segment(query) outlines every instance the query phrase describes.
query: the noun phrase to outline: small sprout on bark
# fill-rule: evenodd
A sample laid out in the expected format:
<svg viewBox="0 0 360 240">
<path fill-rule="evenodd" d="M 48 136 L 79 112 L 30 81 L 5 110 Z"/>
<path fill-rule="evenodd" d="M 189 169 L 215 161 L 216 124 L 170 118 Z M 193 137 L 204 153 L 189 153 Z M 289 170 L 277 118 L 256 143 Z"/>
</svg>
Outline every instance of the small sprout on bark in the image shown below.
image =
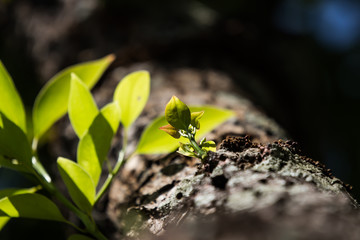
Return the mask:
<svg viewBox="0 0 360 240">
<path fill-rule="evenodd" d="M 203 161 L 207 156 L 207 151 L 216 151 L 216 144 L 212 141 L 206 141 L 205 137 L 201 141 L 199 146 L 195 139 L 196 133 L 200 128 L 200 120 L 204 113 L 204 111 L 196 112 L 191 112 L 187 105 L 175 96 L 173 96 L 166 106 L 165 113 L 165 119 L 170 124 L 159 128 L 171 136 L 177 139 L 181 136 L 188 139 L 190 143 L 185 143 L 179 142 L 180 146 L 177 152 L 183 155 L 191 157 L 197 157 Z"/>
</svg>

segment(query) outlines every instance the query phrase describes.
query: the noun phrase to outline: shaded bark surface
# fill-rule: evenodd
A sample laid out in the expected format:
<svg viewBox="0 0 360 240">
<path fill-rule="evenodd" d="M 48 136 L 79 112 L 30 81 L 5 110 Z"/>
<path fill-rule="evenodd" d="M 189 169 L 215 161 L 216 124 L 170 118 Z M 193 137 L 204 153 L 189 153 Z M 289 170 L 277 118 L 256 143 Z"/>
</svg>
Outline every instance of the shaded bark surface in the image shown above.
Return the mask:
<svg viewBox="0 0 360 240">
<path fill-rule="evenodd" d="M 331 171 L 312 159 L 302 156 L 301 151 L 295 142 L 286 139 L 286 134 L 277 124 L 263 114 L 246 99 L 240 90 L 234 88 L 231 79 L 224 74 L 211 71 L 198 71 L 191 69 L 177 69 L 170 71 L 149 64 L 133 66 L 129 69 L 121 68 L 115 70 L 109 85 L 130 71 L 142 68 L 148 69 L 152 74 L 152 94 L 144 113 L 137 122 L 132 132 L 131 145 L 135 145 L 141 131 L 151 119 L 162 112 L 166 103 L 172 95 L 176 95 L 187 103 L 204 104 L 211 104 L 232 109 L 236 112 L 236 117 L 213 131 L 208 137 L 219 143 L 217 153 L 211 153 L 205 164 L 201 164 L 199 160 L 187 158 L 176 154 L 153 156 L 136 156 L 127 163 L 112 186 L 107 201 L 107 214 L 118 229 L 110 236 L 115 240 L 123 236 L 138 239 L 315 239 L 357 239 L 360 233 L 356 226 L 360 220 L 356 202 L 347 191 L 350 187 L 344 184 L 338 179 L 332 176 Z M 97 94 L 97 98 L 101 103 L 107 88 L 103 86 Z M 114 88 L 108 87 L 109 91 Z"/>
</svg>

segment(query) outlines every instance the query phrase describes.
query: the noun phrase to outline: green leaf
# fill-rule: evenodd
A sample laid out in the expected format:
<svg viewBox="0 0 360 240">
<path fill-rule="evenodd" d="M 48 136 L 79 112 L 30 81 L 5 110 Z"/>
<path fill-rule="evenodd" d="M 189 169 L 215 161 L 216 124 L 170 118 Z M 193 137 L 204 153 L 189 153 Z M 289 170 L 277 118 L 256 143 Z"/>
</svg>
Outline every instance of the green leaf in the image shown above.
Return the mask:
<svg viewBox="0 0 360 240">
<path fill-rule="evenodd" d="M 70 74 L 75 73 L 88 87 L 90 89 L 94 86 L 106 69 L 114 59 L 114 55 L 109 55 L 98 60 L 83 63 L 71 66 L 63 70 L 57 74 L 42 88 L 35 101 L 33 112 L 34 138 L 38 139 L 59 119 L 67 112 L 69 92 L 70 90 Z"/>
<path fill-rule="evenodd" d="M 95 186 L 97 186 L 101 173 L 102 169 L 102 165 L 107 156 L 109 150 L 111 146 L 111 141 L 114 134 L 113 129 L 109 123 L 104 116 L 102 112 L 100 112 L 93 122 L 88 131 L 80 141 L 78 145 L 77 152 L 77 160 L 80 166 L 82 166 L 90 175 L 93 180 Z"/>
<path fill-rule="evenodd" d="M 16 195 L 28 193 L 33 193 L 42 188 L 39 186 L 36 187 L 34 187 L 26 189 L 20 189 L 16 188 L 0 190 L 0 199 L 14 195 Z M 0 219 L 0 230 L 3 228 L 10 219 L 10 217 L 1 216 Z"/>
<path fill-rule="evenodd" d="M 93 121 L 97 115 L 99 111 L 95 102 L 88 88 L 76 75 L 77 74 L 71 73 L 71 83 L 69 99 L 68 110 L 70 120 L 74 130 L 80 139 L 88 129 Z"/>
<path fill-rule="evenodd" d="M 73 234 L 75 235 L 71 235 L 67 240 L 92 240 L 94 239 L 87 236 L 79 234 Z"/>
<path fill-rule="evenodd" d="M 59 157 L 57 161 L 59 171 L 62 178 L 67 188 L 72 199 L 78 207 L 86 212 L 91 214 L 92 207 L 94 203 L 95 199 L 95 187 L 93 181 L 88 173 L 80 166 L 76 163 L 72 161 L 65 158 Z"/>
<path fill-rule="evenodd" d="M 216 150 L 216 143 L 213 141 L 207 141 L 203 143 L 199 146 L 203 149 L 207 151 L 211 151 L 215 152 Z"/>
<path fill-rule="evenodd" d="M 173 152 L 179 145 L 179 140 L 175 139 L 171 137 L 164 131 L 159 130 L 159 128 L 167 124 L 167 122 L 164 116 L 161 116 L 152 121 L 146 128 L 142 134 L 138 144 L 136 152 L 140 154 L 157 154 Z M 182 136 L 180 139 L 184 139 Z"/>
<path fill-rule="evenodd" d="M 42 186 L 35 186 L 37 187 L 28 188 L 22 189 L 24 188 L 12 188 L 0 190 L 0 199 L 5 198 L 3 197 L 8 197 L 10 196 L 23 194 L 28 193 L 34 193 L 42 188 L 40 187 Z"/>
<path fill-rule="evenodd" d="M 198 141 L 203 138 L 207 134 L 226 121 L 235 116 L 234 112 L 230 110 L 219 108 L 212 106 L 194 106 L 189 109 L 193 112 L 197 112 L 204 111 L 204 114 L 200 121 L 201 125 L 201 129 L 197 130 L 196 136 L 196 140 Z"/>
<path fill-rule="evenodd" d="M 26 117 L 24 107 L 21 99 L 16 89 L 12 79 L 0 60 L 0 110 L 6 117 L 14 123 L 26 134 Z"/>
<path fill-rule="evenodd" d="M 189 126 L 191 122 L 191 116 L 190 111 L 187 105 L 185 104 L 175 96 L 174 95 L 168 103 L 165 109 L 165 117 L 168 123 L 177 129 L 181 129 L 187 131 Z"/>
<path fill-rule="evenodd" d="M 195 127 L 196 129 L 200 129 L 200 123 L 199 121 L 202 117 L 204 113 L 204 111 L 200 111 L 202 112 L 192 112 L 191 115 L 191 125 Z"/>
<path fill-rule="evenodd" d="M 3 157 L 0 160 L 0 165 L 6 165 L 5 160 L 13 161 L 15 158 L 19 164 L 20 163 L 24 165 L 31 166 L 31 162 L 32 152 L 30 145 L 26 136 L 24 132 L 15 124 L 10 120 L 2 113 L 0 111 L 0 153 Z"/>
<path fill-rule="evenodd" d="M 111 102 L 103 107 L 101 110 L 101 112 L 103 116 L 107 121 L 110 125 L 113 131 L 113 135 L 115 135 L 120 124 L 121 112 L 118 102 Z"/>
<path fill-rule="evenodd" d="M 177 151 L 178 153 L 184 155 L 185 156 L 192 157 L 196 157 L 196 154 L 193 152 L 184 151 L 183 149 L 179 148 Z"/>
<path fill-rule="evenodd" d="M 15 195 L 8 197 L 6 197 L 0 200 L 0 217 L 4 216 L 7 217 L 18 217 L 39 219 L 46 220 L 52 220 L 57 221 L 66 222 L 56 205 L 52 201 L 45 197 L 39 194 L 33 193 L 27 193 L 25 194 Z"/>
<path fill-rule="evenodd" d="M 0 217 L 0 232 L 1 230 L 7 223 L 10 219 L 10 217 Z"/>
<path fill-rule="evenodd" d="M 150 74 L 146 71 L 138 71 L 130 74 L 124 77 L 120 82 L 116 88 L 114 95 L 114 101 L 118 101 L 121 111 L 121 121 L 125 128 L 129 128 L 131 125 L 141 113 L 148 99 L 150 91 Z"/>
<path fill-rule="evenodd" d="M 164 131 L 174 138 L 176 139 L 180 138 L 181 134 L 180 136 L 179 130 L 175 128 L 169 124 L 164 126 L 163 126 L 159 128 L 159 129 Z"/>
<path fill-rule="evenodd" d="M 21 162 L 16 159 L 5 157 L 0 155 L 0 167 L 2 167 L 10 169 L 21 172 L 28 173 L 33 173 L 33 170 L 29 164 L 25 164 L 22 162 Z"/>
<path fill-rule="evenodd" d="M 174 139 L 170 137 L 163 131 L 159 130 L 160 127 L 167 124 L 164 116 L 156 118 L 152 123 L 151 122 L 148 126 L 144 131 L 140 139 L 136 152 L 140 154 L 159 154 L 172 152 L 176 150 L 179 145 L 178 140 Z M 196 140 L 198 140 L 205 136 L 208 133 L 227 120 L 234 116 L 234 112 L 229 110 L 222 109 L 210 106 L 195 106 L 190 108 L 190 110 L 196 112 L 204 110 L 204 114 L 203 117 L 200 121 L 201 125 L 201 129 L 197 131 Z M 180 138 L 180 142 L 181 141 L 186 143 L 188 139 Z"/>
</svg>

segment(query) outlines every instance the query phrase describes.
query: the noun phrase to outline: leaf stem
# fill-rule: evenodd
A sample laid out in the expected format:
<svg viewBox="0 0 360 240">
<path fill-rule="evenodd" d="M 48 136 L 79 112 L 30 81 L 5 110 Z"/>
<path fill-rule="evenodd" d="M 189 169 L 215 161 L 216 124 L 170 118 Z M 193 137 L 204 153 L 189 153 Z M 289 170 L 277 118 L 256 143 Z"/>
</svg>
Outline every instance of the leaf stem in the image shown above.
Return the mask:
<svg viewBox="0 0 360 240">
<path fill-rule="evenodd" d="M 104 240 L 108 239 L 104 236 L 102 234 L 97 228 L 95 223 L 93 222 L 89 216 L 80 210 L 67 199 L 56 187 L 52 182 L 50 177 L 36 155 L 35 154 L 32 158 L 32 164 L 34 168 L 36 173 L 35 175 L 40 182 L 43 187 L 51 194 L 53 195 L 60 201 L 82 221 L 87 231 L 98 239 L 100 240 Z"/>
<path fill-rule="evenodd" d="M 123 145 L 121 150 L 120 150 L 118 158 L 113 170 L 109 172 L 107 178 L 101 188 L 97 194 L 95 198 L 95 203 L 97 203 L 100 199 L 106 192 L 109 188 L 111 183 L 112 182 L 114 177 L 116 176 L 119 171 L 121 167 L 126 161 L 125 156 L 127 145 L 127 129 L 124 130 L 123 139 Z M 129 159 L 132 155 L 128 158 Z"/>
<path fill-rule="evenodd" d="M 201 159 L 202 160 L 207 156 L 207 152 L 201 149 L 198 145 L 196 141 L 195 142 L 194 134 L 193 134 L 189 132 L 188 133 L 188 138 L 192 147 L 196 150 L 197 154 L 197 157 Z"/>
</svg>

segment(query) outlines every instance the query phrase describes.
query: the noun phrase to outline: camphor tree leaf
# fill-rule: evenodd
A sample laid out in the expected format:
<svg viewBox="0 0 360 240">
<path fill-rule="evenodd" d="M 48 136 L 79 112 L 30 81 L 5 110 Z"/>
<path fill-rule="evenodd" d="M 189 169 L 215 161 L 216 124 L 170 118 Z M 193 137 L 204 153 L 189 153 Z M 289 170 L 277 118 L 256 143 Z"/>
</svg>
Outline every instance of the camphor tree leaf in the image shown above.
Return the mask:
<svg viewBox="0 0 360 240">
<path fill-rule="evenodd" d="M 34 187 L 26 189 L 20 189 L 16 188 L 0 190 L 0 200 L 5 197 L 9 197 L 9 196 L 22 194 L 27 193 L 33 193 L 42 188 L 39 186 L 36 187 Z M 3 228 L 10 219 L 10 217 L 1 216 L 0 219 L 0 230 Z"/>
<path fill-rule="evenodd" d="M 94 239 L 84 235 L 78 234 L 73 234 L 75 235 L 71 235 L 67 240 L 94 240 Z"/>
<path fill-rule="evenodd" d="M 26 134 L 26 117 L 24 107 L 21 99 L 16 89 L 12 79 L 0 60 L 0 111 L 11 121 L 15 124 Z"/>
<path fill-rule="evenodd" d="M 84 136 L 79 142 L 77 150 L 77 160 L 80 165 L 88 172 L 93 180 L 95 186 L 97 186 L 101 173 L 102 169 L 102 165 L 107 156 L 109 150 L 111 146 L 111 141 L 115 133 L 114 130 L 114 126 L 119 125 L 119 109 L 114 105 L 106 105 L 101 111 L 94 120 L 89 129 Z M 112 116 L 118 116 L 110 120 L 111 124 L 109 123 L 105 117 L 109 117 Z M 111 109 L 114 113 L 109 113 Z"/>
<path fill-rule="evenodd" d="M 106 105 L 101 109 L 101 113 L 106 120 L 107 120 L 111 127 L 113 131 L 113 135 L 115 135 L 119 126 L 120 122 L 121 114 L 121 110 L 119 106 L 118 102 L 112 102 Z"/>
<path fill-rule="evenodd" d="M 163 126 L 159 128 L 159 129 L 164 131 L 174 138 L 176 139 L 180 138 L 181 134 L 180 136 L 179 130 L 169 124 L 164 126 Z"/>
<path fill-rule="evenodd" d="M 215 152 L 216 150 L 216 143 L 213 141 L 207 141 L 203 143 L 199 146 L 203 149 L 207 151 L 211 151 Z"/>
<path fill-rule="evenodd" d="M 34 138 L 38 139 L 60 118 L 66 113 L 68 105 L 68 100 L 70 88 L 70 74 L 74 73 L 91 89 L 100 78 L 103 73 L 114 59 L 114 55 L 109 55 L 98 60 L 83 63 L 71 66 L 63 70 L 54 76 L 42 89 L 36 98 L 33 111 Z"/>
<path fill-rule="evenodd" d="M 95 200 L 95 187 L 93 181 L 88 173 L 80 166 L 76 163 L 72 161 L 65 158 L 59 157 L 57 161 L 59 171 L 62 178 L 67 188 L 72 199 L 79 208 L 90 214 Z"/>
<path fill-rule="evenodd" d="M 177 152 L 183 155 L 191 157 L 195 157 L 196 155 L 194 151 L 194 150 L 190 144 L 185 144 L 181 142 L 179 142 L 180 145 L 178 150 Z"/>
<path fill-rule="evenodd" d="M 118 101 L 121 111 L 121 121 L 125 128 L 129 128 L 136 119 L 140 114 L 145 106 L 149 96 L 150 90 L 150 74 L 146 71 L 138 71 L 130 74 L 126 76 L 121 80 L 116 89 L 114 93 L 114 101 Z"/>
<path fill-rule="evenodd" d="M 179 144 L 179 140 L 184 139 L 182 136 L 180 139 L 175 139 L 168 135 L 165 131 L 161 131 L 159 128 L 167 124 L 164 116 L 161 116 L 152 121 L 145 129 L 141 136 L 137 147 L 136 152 L 140 154 L 157 154 L 173 152 L 178 148 Z"/>
<path fill-rule="evenodd" d="M 196 129 L 200 129 L 200 123 L 199 121 L 202 117 L 204 113 L 204 111 L 200 111 L 202 112 L 192 112 L 191 115 L 191 125 L 195 127 Z"/>
<path fill-rule="evenodd" d="M 2 198 L 0 201 L 0 217 L 4 216 L 7 217 L 17 217 L 38 219 L 59 221 L 62 222 L 66 222 L 56 205 L 52 201 L 45 197 L 39 194 L 33 193 L 28 193 L 24 194 L 16 195 Z"/>
<path fill-rule="evenodd" d="M 71 83 L 69 99 L 68 110 L 69 117 L 73 128 L 79 138 L 81 138 L 88 129 L 95 118 L 98 114 L 99 111 L 95 102 L 88 88 L 76 75 L 77 74 L 71 73 Z"/>
<path fill-rule="evenodd" d="M 24 164 L 24 162 L 19 161 L 16 159 L 8 157 L 2 156 L 0 154 L 0 167 L 2 167 L 10 169 L 21 172 L 28 173 L 32 173 L 33 171 L 33 170 L 29 164 Z"/>
<path fill-rule="evenodd" d="M 0 199 L 5 198 L 3 197 L 8 197 L 10 196 L 23 194 L 28 193 L 34 193 L 42 188 L 40 187 L 42 186 L 35 186 L 37 187 L 25 188 L 12 188 L 0 190 Z"/>
<path fill-rule="evenodd" d="M 15 124 L 10 120 L 2 113 L 0 113 L 0 153 L 3 157 L 0 160 L 0 165 L 3 165 L 7 167 L 11 166 L 11 164 L 16 162 L 23 165 L 31 166 L 31 162 L 32 152 L 30 145 L 26 136 L 24 132 Z M 6 165 L 6 161 L 11 161 L 10 165 Z"/>
<path fill-rule="evenodd" d="M 165 116 L 166 120 L 169 124 L 177 129 L 188 130 L 188 128 L 191 122 L 191 116 L 190 111 L 187 105 L 185 104 L 179 99 L 175 96 L 174 95 L 168 103 L 165 109 Z"/>
<path fill-rule="evenodd" d="M 157 154 L 173 152 L 179 145 L 179 140 L 171 138 L 168 134 L 163 131 L 159 130 L 160 127 L 166 125 L 167 122 L 164 116 L 155 119 L 144 131 L 140 139 L 136 152 L 140 154 Z M 205 136 L 208 133 L 227 120 L 234 116 L 234 112 L 232 111 L 211 106 L 192 106 L 194 107 L 189 107 L 192 112 L 197 112 L 204 111 L 204 114 L 200 121 L 201 125 L 201 129 L 197 131 L 196 140 L 198 140 Z M 180 141 L 185 143 L 189 140 L 181 137 Z"/>
<path fill-rule="evenodd" d="M 0 230 L 5 226 L 10 219 L 10 217 L 6 217 L 2 216 L 4 217 L 0 217 Z"/>
</svg>

